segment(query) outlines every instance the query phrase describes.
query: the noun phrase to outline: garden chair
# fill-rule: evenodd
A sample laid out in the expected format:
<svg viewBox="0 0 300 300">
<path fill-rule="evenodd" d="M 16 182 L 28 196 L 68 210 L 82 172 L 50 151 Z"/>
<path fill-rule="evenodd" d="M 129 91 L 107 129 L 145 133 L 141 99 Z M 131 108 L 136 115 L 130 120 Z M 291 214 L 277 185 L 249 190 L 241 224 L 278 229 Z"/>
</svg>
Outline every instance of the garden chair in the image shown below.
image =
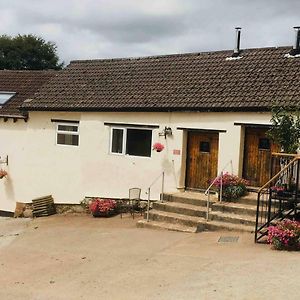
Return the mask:
<svg viewBox="0 0 300 300">
<path fill-rule="evenodd" d="M 128 200 L 124 200 L 121 202 L 120 209 L 120 214 L 122 219 L 122 214 L 125 213 L 130 212 L 134 220 L 134 214 L 136 210 L 141 212 L 142 215 L 142 208 L 140 202 L 141 201 L 140 197 L 141 193 L 141 189 L 139 188 L 130 188 L 129 191 L 129 196 Z"/>
</svg>

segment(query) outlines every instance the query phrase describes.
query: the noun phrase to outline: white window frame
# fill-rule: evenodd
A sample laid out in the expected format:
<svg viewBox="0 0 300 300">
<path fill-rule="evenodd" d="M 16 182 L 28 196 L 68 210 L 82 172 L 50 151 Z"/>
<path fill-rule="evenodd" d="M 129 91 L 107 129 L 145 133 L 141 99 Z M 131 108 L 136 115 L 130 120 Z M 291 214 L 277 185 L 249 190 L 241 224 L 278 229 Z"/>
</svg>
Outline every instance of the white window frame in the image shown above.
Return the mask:
<svg viewBox="0 0 300 300">
<path fill-rule="evenodd" d="M 152 142 L 153 134 L 153 129 L 149 128 L 141 128 L 129 126 L 128 127 L 120 126 L 112 126 L 110 132 L 110 138 L 109 149 L 109 153 L 113 155 L 124 156 L 136 157 L 141 158 L 151 158 L 152 156 L 152 152 L 150 152 L 150 156 L 143 156 L 126 154 L 126 149 L 127 143 L 126 145 L 127 137 L 127 130 L 129 129 L 142 130 L 146 130 L 151 131 L 151 140 Z M 112 152 L 112 148 L 113 132 L 114 129 L 124 130 L 123 131 L 122 150 L 122 153 L 120 153 Z"/>
<path fill-rule="evenodd" d="M 0 95 L 4 95 L 9 96 L 2 104 L 0 101 L 0 108 L 4 105 L 14 96 L 15 96 L 16 92 L 0 91 Z"/>
<path fill-rule="evenodd" d="M 59 146 L 76 147 L 78 147 L 80 144 L 80 138 L 79 123 L 74 123 L 62 122 L 58 122 L 60 123 L 56 123 L 56 145 Z M 58 134 L 71 135 L 77 135 L 78 137 L 78 145 L 76 145 L 62 144 L 58 143 Z M 60 125 L 67 126 L 75 126 L 77 127 L 77 131 L 75 132 L 71 131 L 67 131 L 61 130 L 58 129 Z"/>
<path fill-rule="evenodd" d="M 126 143 L 127 131 L 125 127 L 111 127 L 110 133 L 110 137 L 109 152 L 110 154 L 122 156 L 125 155 L 125 149 Z M 113 134 L 113 130 L 117 130 L 115 129 L 124 131 L 123 132 L 122 147 L 122 151 L 121 153 L 113 152 L 112 150 Z"/>
</svg>

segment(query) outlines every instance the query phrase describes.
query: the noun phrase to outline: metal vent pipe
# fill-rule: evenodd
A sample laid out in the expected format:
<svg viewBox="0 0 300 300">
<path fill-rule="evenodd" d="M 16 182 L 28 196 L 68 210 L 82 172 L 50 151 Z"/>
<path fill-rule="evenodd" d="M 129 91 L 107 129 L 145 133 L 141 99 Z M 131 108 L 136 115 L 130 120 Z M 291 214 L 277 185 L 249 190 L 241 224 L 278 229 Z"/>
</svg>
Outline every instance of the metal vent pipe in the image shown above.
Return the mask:
<svg viewBox="0 0 300 300">
<path fill-rule="evenodd" d="M 240 51 L 240 45 L 241 31 L 241 27 L 237 27 L 235 28 L 236 30 L 236 38 L 235 42 L 234 55 L 237 55 L 235 56 L 239 55 Z"/>
<path fill-rule="evenodd" d="M 300 26 L 296 26 L 294 27 L 295 33 L 295 42 L 293 46 L 293 49 L 298 52 L 299 50 L 300 52 Z"/>
</svg>

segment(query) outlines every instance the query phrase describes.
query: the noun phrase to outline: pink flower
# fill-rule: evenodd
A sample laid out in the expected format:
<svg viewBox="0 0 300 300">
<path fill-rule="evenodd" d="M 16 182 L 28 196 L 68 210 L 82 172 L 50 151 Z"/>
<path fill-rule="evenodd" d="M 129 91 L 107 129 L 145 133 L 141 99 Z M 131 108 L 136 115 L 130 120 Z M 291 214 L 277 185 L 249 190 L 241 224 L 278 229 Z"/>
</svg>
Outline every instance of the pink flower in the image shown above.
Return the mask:
<svg viewBox="0 0 300 300">
<path fill-rule="evenodd" d="M 275 226 L 272 226 L 268 227 L 268 237 L 267 242 L 272 245 L 276 249 L 289 249 L 300 250 L 300 222 L 296 221 L 288 220 L 284 220 L 280 222 Z"/>
<path fill-rule="evenodd" d="M 116 200 L 106 199 L 95 198 L 95 200 L 90 203 L 89 208 L 92 213 L 107 213 L 111 211 L 115 210 L 116 206 Z"/>
<path fill-rule="evenodd" d="M 160 152 L 164 149 L 164 145 L 158 142 L 153 145 L 153 150 L 157 150 L 155 151 Z"/>
<path fill-rule="evenodd" d="M 8 175 L 8 174 L 5 170 L 1 169 L 0 170 L 0 178 L 2 178 Z"/>
</svg>

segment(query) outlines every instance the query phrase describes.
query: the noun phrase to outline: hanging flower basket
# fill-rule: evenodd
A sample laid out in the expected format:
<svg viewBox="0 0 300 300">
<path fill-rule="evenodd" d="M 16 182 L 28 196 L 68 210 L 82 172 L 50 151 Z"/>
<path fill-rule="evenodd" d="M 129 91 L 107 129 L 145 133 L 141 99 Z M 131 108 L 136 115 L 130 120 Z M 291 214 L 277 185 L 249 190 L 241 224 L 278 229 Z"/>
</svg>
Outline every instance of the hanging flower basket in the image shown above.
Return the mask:
<svg viewBox="0 0 300 300">
<path fill-rule="evenodd" d="M 8 174 L 5 170 L 1 169 L 0 170 L 0 179 L 1 179 L 8 175 Z"/>
<path fill-rule="evenodd" d="M 157 151 L 155 152 L 159 152 L 163 151 L 164 147 L 164 145 L 158 142 L 153 145 L 153 150 Z"/>
</svg>

